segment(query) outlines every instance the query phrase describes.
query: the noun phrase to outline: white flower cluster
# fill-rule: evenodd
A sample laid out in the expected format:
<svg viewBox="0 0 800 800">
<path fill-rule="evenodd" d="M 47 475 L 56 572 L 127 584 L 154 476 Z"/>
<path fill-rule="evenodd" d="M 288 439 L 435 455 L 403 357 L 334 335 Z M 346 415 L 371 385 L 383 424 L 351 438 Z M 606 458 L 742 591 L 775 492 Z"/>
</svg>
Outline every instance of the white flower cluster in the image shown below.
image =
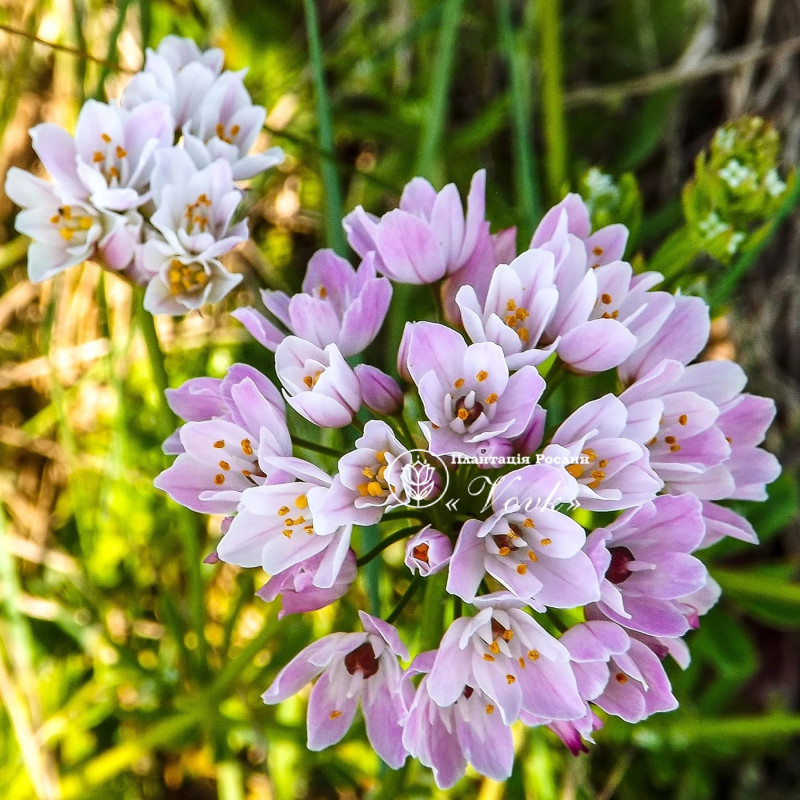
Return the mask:
<svg viewBox="0 0 800 800">
<path fill-rule="evenodd" d="M 16 229 L 32 238 L 28 259 L 29 278 L 37 283 L 89 258 L 145 287 L 145 307 L 152 313 L 180 314 L 220 300 L 242 279 L 225 269 L 218 259 L 248 237 L 246 220 L 234 222 L 234 215 L 243 194 L 233 181 L 251 178 L 284 160 L 280 147 L 249 155 L 265 119 L 265 108 L 254 105 L 243 83 L 245 71 L 223 71 L 223 52 L 217 48 L 201 52 L 193 41 L 168 35 L 155 51 L 148 50 L 144 69 L 133 77 L 118 102 L 87 101 L 81 109 L 74 136 L 51 122 L 38 125 L 30 130 L 34 149 L 53 181 L 46 181 L 16 167 L 9 170 L 5 188 L 9 197 L 23 208 L 16 220 Z"/>
</svg>

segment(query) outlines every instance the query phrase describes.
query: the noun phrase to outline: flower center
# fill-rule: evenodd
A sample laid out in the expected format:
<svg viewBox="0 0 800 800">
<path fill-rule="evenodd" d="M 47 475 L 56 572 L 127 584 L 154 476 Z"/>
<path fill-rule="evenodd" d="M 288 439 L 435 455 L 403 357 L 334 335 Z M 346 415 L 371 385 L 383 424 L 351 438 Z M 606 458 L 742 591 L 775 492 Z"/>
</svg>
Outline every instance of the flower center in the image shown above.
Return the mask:
<svg viewBox="0 0 800 800">
<path fill-rule="evenodd" d="M 237 124 L 232 125 L 229 129 L 221 122 L 216 125 L 215 131 L 217 138 L 230 144 L 234 144 L 235 137 L 240 133 L 240 126 Z"/>
<path fill-rule="evenodd" d="M 611 556 L 611 562 L 606 574 L 606 578 L 612 583 L 617 585 L 622 583 L 628 579 L 633 573 L 628 567 L 629 563 L 635 560 L 633 553 L 626 546 L 618 546 L 608 549 Z"/>
<path fill-rule="evenodd" d="M 194 202 L 186 205 L 184 215 L 186 221 L 185 228 L 190 235 L 198 232 L 205 232 L 209 224 L 208 210 L 212 204 L 206 193 L 201 193 Z"/>
<path fill-rule="evenodd" d="M 379 662 L 375 655 L 372 645 L 367 641 L 345 656 L 344 661 L 345 667 L 350 675 L 354 675 L 356 671 L 361 671 L 365 680 L 378 672 L 379 666 Z"/>
<path fill-rule="evenodd" d="M 455 404 L 455 408 L 456 416 L 464 423 L 465 427 L 470 425 L 478 419 L 483 412 L 483 405 L 476 400 L 474 392 L 470 392 L 468 395 L 460 397 Z"/>
<path fill-rule="evenodd" d="M 63 206 L 58 208 L 57 213 L 50 218 L 50 223 L 58 227 L 60 236 L 67 242 L 72 242 L 77 233 L 77 236 L 80 244 L 85 243 L 86 237 L 86 232 L 91 228 L 94 223 L 94 219 L 88 215 L 82 214 L 73 214 L 72 207 L 68 206 Z"/>
<path fill-rule="evenodd" d="M 307 535 L 314 535 L 313 521 L 307 521 L 303 515 L 292 518 L 288 516 L 291 512 L 290 506 L 282 506 L 276 512 L 278 516 L 282 518 L 281 521 L 284 527 L 283 534 L 286 538 L 291 538 L 295 531 L 294 528 L 301 526 Z M 300 495 L 294 500 L 296 508 L 302 511 L 308 507 L 307 495 Z"/>
<path fill-rule="evenodd" d="M 196 292 L 202 290 L 208 283 L 209 277 L 202 265 L 195 262 L 186 265 L 178 259 L 172 259 L 168 272 L 168 280 L 170 292 L 173 295 Z"/>
<path fill-rule="evenodd" d="M 362 475 L 368 480 L 359 484 L 357 488 L 361 496 L 365 497 L 369 496 L 382 498 L 388 496 L 390 488 L 385 476 L 387 465 L 385 451 L 377 451 L 375 455 L 376 461 L 372 467 L 366 466 L 362 471 Z"/>
<path fill-rule="evenodd" d="M 118 184 L 121 178 L 125 160 L 128 154 L 124 148 L 118 144 L 112 148 L 112 138 L 108 133 L 104 132 L 100 134 L 103 143 L 98 150 L 94 151 L 92 161 L 95 166 L 104 176 L 109 184 Z"/>
<path fill-rule="evenodd" d="M 509 298 L 506 304 L 506 311 L 508 312 L 504 320 L 506 325 L 516 332 L 521 342 L 527 343 L 529 339 L 529 330 L 523 323 L 530 315 L 528 309 L 522 306 L 518 306 L 513 298 Z"/>
</svg>

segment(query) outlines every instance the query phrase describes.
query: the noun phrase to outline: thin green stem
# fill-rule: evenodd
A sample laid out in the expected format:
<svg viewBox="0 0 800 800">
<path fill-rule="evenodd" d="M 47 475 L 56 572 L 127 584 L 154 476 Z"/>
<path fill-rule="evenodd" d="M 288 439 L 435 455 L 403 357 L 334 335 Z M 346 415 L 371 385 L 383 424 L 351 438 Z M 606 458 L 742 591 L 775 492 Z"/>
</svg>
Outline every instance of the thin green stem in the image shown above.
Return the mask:
<svg viewBox="0 0 800 800">
<path fill-rule="evenodd" d="M 546 377 L 547 381 L 545 390 L 539 402 L 543 407 L 552 396 L 567 376 L 568 372 L 564 363 L 558 360 L 551 368 Z"/>
<path fill-rule="evenodd" d="M 153 317 L 143 306 L 143 294 L 142 290 L 136 290 L 134 300 L 135 313 L 137 324 L 144 338 L 153 379 L 157 388 L 159 408 L 163 420 L 162 428 L 167 434 L 171 433 L 177 423 L 177 419 L 169 407 L 165 393 L 169 385 L 168 375 L 166 370 L 164 354 L 159 341 Z"/>
<path fill-rule="evenodd" d="M 446 574 L 440 573 L 427 577 L 425 584 L 424 611 L 420 627 L 419 640 L 419 651 L 428 650 L 436 647 L 444 631 L 444 617 L 446 586 Z"/>
<path fill-rule="evenodd" d="M 458 29 L 463 4 L 463 0 L 444 0 L 443 4 L 441 27 L 438 45 L 431 73 L 433 77 L 425 106 L 426 113 L 424 118 L 416 165 L 416 174 L 425 177 L 432 177 L 440 152 L 440 146 L 444 131 L 447 113 L 449 92 L 452 76 Z"/>
<path fill-rule="evenodd" d="M 330 100 L 325 80 L 322 44 L 315 0 L 304 0 L 305 17 L 309 49 L 310 66 L 315 87 L 318 124 L 318 140 L 322 158 L 321 168 L 325 197 L 325 217 L 326 237 L 329 245 L 340 255 L 347 255 L 347 247 L 341 222 L 343 215 L 343 203 L 341 189 L 334 159 L 327 155 L 334 152 L 334 140 Z"/>
<path fill-rule="evenodd" d="M 292 435 L 292 442 L 299 447 L 317 452 L 337 458 L 340 458 L 342 454 L 335 449 L 327 446 Z"/>
<path fill-rule="evenodd" d="M 104 63 L 101 67 L 101 71 L 98 80 L 93 97 L 96 99 L 102 99 L 105 81 L 112 68 L 118 63 L 117 48 L 117 43 L 123 29 L 128 8 L 130 4 L 130 0 L 120 0 L 117 10 L 117 17 L 113 27 L 109 34 L 107 55 Z"/>
<path fill-rule="evenodd" d="M 535 159 L 531 126 L 531 97 L 529 85 L 529 61 L 526 48 L 520 46 L 515 40 L 511 12 L 511 0 L 497 0 L 500 43 L 509 69 L 511 118 L 513 138 L 512 143 L 515 161 L 514 177 L 515 183 L 516 203 L 521 215 L 521 231 L 524 239 L 529 238 L 541 213 L 541 203 L 535 173 Z"/>
<path fill-rule="evenodd" d="M 544 136 L 546 145 L 545 167 L 549 197 L 551 201 L 559 200 L 567 182 L 567 135 L 565 119 L 563 88 L 563 61 L 560 25 L 559 0 L 539 0 L 539 24 L 542 79 L 541 93 L 542 99 Z"/>
<path fill-rule="evenodd" d="M 409 449 L 416 449 L 416 442 L 407 420 L 401 411 L 397 416 L 390 418 L 396 420 L 399 428 L 402 434 L 401 438 L 405 438 L 405 444 L 409 445 Z"/>
<path fill-rule="evenodd" d="M 363 566 L 371 561 L 383 551 L 396 542 L 411 535 L 419 530 L 419 526 L 417 525 L 402 529 L 391 534 L 382 540 L 356 561 L 358 567 Z"/>
<path fill-rule="evenodd" d="M 418 573 L 413 577 L 411 582 L 403 595 L 395 606 L 391 613 L 386 619 L 387 623 L 392 624 L 396 621 L 408 603 L 421 586 L 423 581 L 423 576 Z"/>
</svg>

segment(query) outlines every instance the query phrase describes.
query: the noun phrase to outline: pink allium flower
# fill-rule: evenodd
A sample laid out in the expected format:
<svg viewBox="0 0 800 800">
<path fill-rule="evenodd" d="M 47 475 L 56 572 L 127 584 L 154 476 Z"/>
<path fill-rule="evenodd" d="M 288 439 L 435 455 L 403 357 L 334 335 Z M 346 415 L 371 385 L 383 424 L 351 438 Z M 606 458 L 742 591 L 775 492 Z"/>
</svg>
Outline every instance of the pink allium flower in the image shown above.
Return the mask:
<svg viewBox="0 0 800 800">
<path fill-rule="evenodd" d="M 407 713 L 406 696 L 402 683 L 402 673 L 397 658 L 408 658 L 408 651 L 392 626 L 362 611 L 358 613 L 366 633 L 334 633 L 308 646 L 282 670 L 262 697 L 266 704 L 278 703 L 293 695 L 307 683 L 319 676 L 309 699 L 308 724 L 308 747 L 312 750 L 321 750 L 339 741 L 350 727 L 360 700 L 369 740 L 382 759 L 395 770 L 405 762 L 407 754 L 402 742 L 402 725 Z"/>
</svg>

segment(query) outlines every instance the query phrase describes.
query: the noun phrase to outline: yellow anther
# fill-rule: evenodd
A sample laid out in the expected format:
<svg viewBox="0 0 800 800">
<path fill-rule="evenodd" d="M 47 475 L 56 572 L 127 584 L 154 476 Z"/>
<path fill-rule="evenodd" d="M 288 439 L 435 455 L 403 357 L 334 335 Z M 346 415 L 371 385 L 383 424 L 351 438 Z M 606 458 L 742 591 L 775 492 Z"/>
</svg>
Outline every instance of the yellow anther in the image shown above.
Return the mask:
<svg viewBox="0 0 800 800">
<path fill-rule="evenodd" d="M 519 575 L 523 575 L 526 574 L 527 570 L 527 565 L 523 564 L 519 564 L 518 566 L 517 564 L 516 570 Z"/>
<path fill-rule="evenodd" d="M 469 413 L 466 408 L 462 408 L 458 410 L 457 415 L 461 420 L 465 420 L 469 417 Z"/>
<path fill-rule="evenodd" d="M 375 474 L 373 470 L 369 467 L 365 467 L 362 471 L 362 475 L 367 478 L 371 480 L 375 478 Z"/>
<path fill-rule="evenodd" d="M 224 460 L 220 460 L 219 462 L 219 466 L 222 470 L 227 471 L 231 470 L 230 469 L 230 464 Z"/>
<path fill-rule="evenodd" d="M 382 497 L 383 489 L 380 484 L 376 481 L 370 481 L 367 487 L 369 495 L 375 497 Z"/>
<path fill-rule="evenodd" d="M 127 156 L 127 151 L 122 147 L 118 145 L 117 144 L 115 151 L 116 157 L 120 159 L 121 159 Z"/>
<path fill-rule="evenodd" d="M 671 452 L 675 453 L 680 451 L 682 447 L 678 444 L 672 444 L 669 448 Z"/>
<path fill-rule="evenodd" d="M 527 554 L 529 559 L 533 562 L 537 562 L 538 558 L 536 554 L 533 550 L 529 550 Z"/>
<path fill-rule="evenodd" d="M 492 641 L 489 647 L 492 653 L 496 654 L 496 653 L 500 652 L 500 648 L 496 641 Z"/>
<path fill-rule="evenodd" d="M 582 449 L 581 453 L 589 458 L 590 461 L 593 461 L 597 459 L 597 455 L 595 451 L 591 448 L 587 448 L 583 450 Z"/>
<path fill-rule="evenodd" d="M 105 157 L 104 157 L 103 153 L 99 151 L 95 151 L 93 154 L 93 163 L 99 163 L 103 161 Z"/>
<path fill-rule="evenodd" d="M 454 383 L 454 388 L 459 389 L 464 385 L 465 381 L 466 380 L 462 377 L 457 379 Z"/>
<path fill-rule="evenodd" d="M 306 375 L 303 379 L 304 384 L 309 388 L 309 389 L 313 387 L 314 381 L 313 383 L 313 379 L 310 375 Z"/>
<path fill-rule="evenodd" d="M 293 532 L 291 529 L 287 528 L 282 531 L 283 535 L 287 538 L 291 538 Z"/>
<path fill-rule="evenodd" d="M 369 496 L 368 487 L 366 481 L 357 486 L 360 495 L 363 497 Z"/>
<path fill-rule="evenodd" d="M 534 649 L 528 651 L 528 659 L 532 661 L 535 661 L 539 659 L 540 655 L 538 651 Z"/>
<path fill-rule="evenodd" d="M 223 484 L 225 479 L 223 474 L 216 474 L 214 478 L 214 483 L 217 485 L 221 485 Z"/>
<path fill-rule="evenodd" d="M 309 535 L 313 535 L 314 531 L 313 525 L 309 524 L 309 525 L 304 526 L 304 531 Z"/>
<path fill-rule="evenodd" d="M 489 653 L 485 653 L 484 655 L 483 653 L 483 659 L 488 661 L 493 662 L 495 661 L 494 657 L 490 654 Z"/>
<path fill-rule="evenodd" d="M 510 312 L 515 310 L 516 308 L 516 303 L 513 299 L 509 299 L 506 304 L 506 309 Z"/>
<path fill-rule="evenodd" d="M 287 506 L 282 506 L 278 511 L 277 513 L 281 516 L 285 516 L 290 512 L 290 508 Z"/>
<path fill-rule="evenodd" d="M 253 454 L 253 450 L 251 442 L 249 439 L 245 438 L 245 439 L 241 440 L 241 447 L 244 454 L 249 456 Z"/>
<path fill-rule="evenodd" d="M 611 295 L 607 293 L 603 293 L 600 298 L 602 303 L 606 305 L 608 305 L 612 303 L 612 299 Z"/>
<path fill-rule="evenodd" d="M 531 518 L 526 518 L 523 523 L 524 527 L 529 528 L 533 528 L 536 526 Z"/>
<path fill-rule="evenodd" d="M 675 436 L 670 435 L 665 437 L 665 443 L 670 445 L 675 443 L 677 440 Z"/>
<path fill-rule="evenodd" d="M 583 475 L 584 471 L 583 466 L 577 463 L 567 465 L 565 469 L 570 475 L 577 479 Z"/>
<path fill-rule="evenodd" d="M 494 705 L 490 704 L 487 704 L 485 708 L 486 714 L 491 715 L 494 711 Z"/>
<path fill-rule="evenodd" d="M 375 455 L 376 461 L 382 464 L 387 464 L 386 457 L 386 450 L 381 450 L 377 451 Z"/>
<path fill-rule="evenodd" d="M 688 422 L 688 418 L 687 414 L 681 414 L 678 419 L 679 424 L 683 426 L 685 426 Z"/>
<path fill-rule="evenodd" d="M 529 339 L 529 333 L 527 328 L 520 328 L 517 332 L 518 336 L 522 343 L 527 343 Z"/>
<path fill-rule="evenodd" d="M 618 683 L 623 684 L 627 683 L 628 681 L 628 677 L 623 673 L 620 672 L 615 675 L 615 679 Z"/>
<path fill-rule="evenodd" d="M 603 255 L 604 251 L 603 248 L 599 247 L 600 246 L 595 246 L 592 250 L 593 254 L 598 257 Z"/>
<path fill-rule="evenodd" d="M 513 637 L 513 631 L 510 629 L 506 629 L 501 635 L 502 638 L 507 642 L 511 641 Z"/>
<path fill-rule="evenodd" d="M 336 719 L 342 715 L 342 711 L 334 710 L 329 714 L 329 718 L 332 719 Z"/>
<path fill-rule="evenodd" d="M 499 553 L 497 553 L 501 556 L 507 556 L 511 551 L 510 547 L 505 546 L 500 548 L 499 549 Z"/>
<path fill-rule="evenodd" d="M 552 544 L 552 539 L 550 538 L 544 538 L 540 540 L 540 544 L 543 546 L 548 546 Z"/>
<path fill-rule="evenodd" d="M 605 469 L 608 465 L 609 461 L 607 459 L 603 459 L 599 461 L 598 465 L 601 469 Z"/>
<path fill-rule="evenodd" d="M 506 675 L 507 684 L 511 685 L 512 684 L 514 683 L 516 679 L 514 675 L 510 674 Z"/>
<path fill-rule="evenodd" d="M 490 405 L 496 403 L 498 399 L 498 395 L 496 393 L 492 393 L 486 397 L 485 403 Z"/>
<path fill-rule="evenodd" d="M 102 139 L 105 143 L 109 143 L 112 141 L 111 136 L 104 132 L 100 134 Z"/>
<path fill-rule="evenodd" d="M 511 314 L 505 318 L 505 322 L 508 327 L 515 328 L 519 324 L 519 320 L 515 314 Z"/>
<path fill-rule="evenodd" d="M 299 509 L 304 509 L 308 507 L 308 500 L 306 495 L 304 494 L 298 496 L 295 500 L 295 506 Z"/>
<path fill-rule="evenodd" d="M 64 227 L 62 227 L 59 232 L 62 237 L 67 241 L 71 240 L 74 234 L 74 230 Z"/>
<path fill-rule="evenodd" d="M 527 309 L 520 307 L 516 309 L 515 315 L 520 321 L 525 319 L 530 315 Z"/>
<path fill-rule="evenodd" d="M 521 668 L 525 670 L 526 664 L 524 659 L 521 655 L 518 659 L 518 663 L 519 663 Z"/>
<path fill-rule="evenodd" d="M 488 372 L 484 370 L 480 370 L 476 375 L 476 379 L 480 382 L 481 382 L 485 381 L 488 376 Z"/>
</svg>

